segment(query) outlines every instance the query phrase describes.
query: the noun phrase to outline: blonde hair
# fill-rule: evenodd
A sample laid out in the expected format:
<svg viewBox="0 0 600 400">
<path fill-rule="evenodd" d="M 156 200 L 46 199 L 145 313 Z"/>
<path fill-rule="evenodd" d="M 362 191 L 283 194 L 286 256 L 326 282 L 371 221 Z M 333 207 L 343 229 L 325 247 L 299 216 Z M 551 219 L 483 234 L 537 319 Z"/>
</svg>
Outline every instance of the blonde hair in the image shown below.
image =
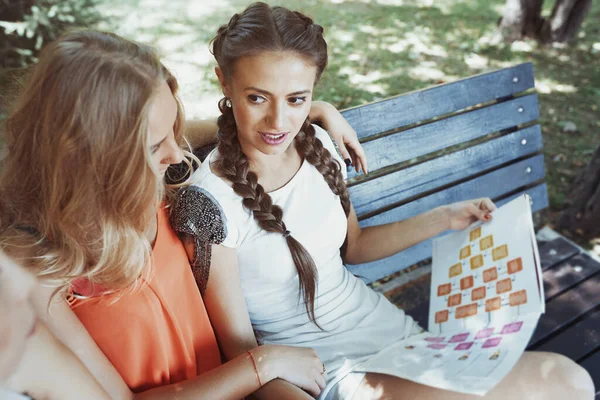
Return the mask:
<svg viewBox="0 0 600 400">
<path fill-rule="evenodd" d="M 44 49 L 4 126 L 5 154 L 0 166 L 0 247 L 29 267 L 43 280 L 51 283 L 59 290 L 68 288 L 74 278 L 85 278 L 110 290 L 118 290 L 136 286 L 149 271 L 151 247 L 144 233 L 168 189 L 152 168 L 148 130 L 148 115 L 152 98 L 161 83 L 166 81 L 177 101 L 178 109 L 174 130 L 178 143 L 182 143 L 183 108 L 177 97 L 177 81 L 150 47 L 127 40 L 114 34 L 94 31 L 78 31 L 63 36 Z"/>
</svg>

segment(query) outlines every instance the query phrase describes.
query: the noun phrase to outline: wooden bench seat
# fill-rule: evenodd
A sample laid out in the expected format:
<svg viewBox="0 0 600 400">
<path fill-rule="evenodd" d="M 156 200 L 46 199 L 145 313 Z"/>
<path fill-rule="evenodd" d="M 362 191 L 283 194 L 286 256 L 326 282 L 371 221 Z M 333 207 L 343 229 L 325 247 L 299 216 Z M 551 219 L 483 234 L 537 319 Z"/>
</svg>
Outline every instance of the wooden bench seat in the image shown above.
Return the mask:
<svg viewBox="0 0 600 400">
<path fill-rule="evenodd" d="M 541 128 L 538 122 L 539 114 L 538 99 L 534 89 L 533 66 L 529 63 L 515 66 L 345 110 L 343 114 L 357 132 L 368 157 L 370 172 L 367 176 L 349 172 L 348 187 L 362 227 L 405 219 L 444 204 L 481 197 L 491 197 L 499 206 L 524 193 L 531 195 L 533 212 L 540 211 L 548 207 Z M 587 368 L 600 389 L 600 263 L 564 238 L 555 235 L 552 239 L 539 240 L 539 245 L 546 291 L 547 308 L 531 341 L 529 349 L 552 351 L 566 355 Z M 423 327 L 427 327 L 430 276 L 426 266 L 401 276 L 405 285 L 393 291 L 387 284 L 377 286 L 393 301 L 414 317 Z M 430 259 L 432 250 L 430 239 L 391 257 L 372 263 L 348 266 L 350 271 L 370 283 Z M 198 156 L 205 156 L 211 149 L 199 149 Z M 408 293 L 412 296 L 397 296 Z"/>
<path fill-rule="evenodd" d="M 480 197 L 491 197 L 499 206 L 526 192 L 533 198 L 533 212 L 548 208 L 548 201 L 544 165 L 538 103 L 534 88 L 533 66 L 527 63 L 346 110 L 343 114 L 357 132 L 368 156 L 371 172 L 365 176 L 349 173 L 349 190 L 362 227 L 405 219 L 443 204 Z M 600 263 L 580 248 L 553 232 L 553 239 L 541 238 L 538 243 L 543 270 L 546 300 L 546 310 L 529 345 L 530 350 L 552 351 L 566 355 L 588 369 L 595 381 L 596 387 L 600 389 Z M 372 263 L 348 266 L 351 271 L 367 282 L 372 282 L 431 258 L 431 239 L 391 257 Z M 426 328 L 427 322 L 430 278 L 424 266 L 425 273 L 413 274 L 419 278 L 395 290 L 380 284 L 378 290 L 387 291 L 388 297 L 404 308 Z M 399 294 L 404 290 L 417 295 L 409 300 Z"/>
</svg>

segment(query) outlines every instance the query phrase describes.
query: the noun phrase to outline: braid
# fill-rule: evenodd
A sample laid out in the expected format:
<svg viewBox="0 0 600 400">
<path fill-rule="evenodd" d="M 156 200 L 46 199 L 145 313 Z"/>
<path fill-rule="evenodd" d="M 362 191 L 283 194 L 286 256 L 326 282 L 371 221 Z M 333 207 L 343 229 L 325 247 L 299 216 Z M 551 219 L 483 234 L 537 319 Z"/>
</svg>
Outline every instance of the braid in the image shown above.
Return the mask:
<svg viewBox="0 0 600 400">
<path fill-rule="evenodd" d="M 316 265 L 307 250 L 291 235 L 283 221 L 283 211 L 281 207 L 273 205 L 271 197 L 265 192 L 263 187 L 258 182 L 258 177 L 254 172 L 250 172 L 248 159 L 243 153 L 237 137 L 237 130 L 232 109 L 225 105 L 225 98 L 218 103 L 222 114 L 218 119 L 219 133 L 218 156 L 214 165 L 216 171 L 232 183 L 232 187 L 236 194 L 243 198 L 242 204 L 252 212 L 254 217 L 260 228 L 268 232 L 278 233 L 284 236 L 289 248 L 299 276 L 299 291 L 304 297 L 306 310 L 311 321 L 319 326 L 315 319 L 314 311 L 317 271 Z"/>
<path fill-rule="evenodd" d="M 334 194 L 340 197 L 340 201 L 347 217 L 350 212 L 350 197 L 341 172 L 341 166 L 331 155 L 329 151 L 325 148 L 320 140 L 316 137 L 314 128 L 307 117 L 296 139 L 296 148 L 301 155 L 321 173 L 330 188 Z"/>
</svg>

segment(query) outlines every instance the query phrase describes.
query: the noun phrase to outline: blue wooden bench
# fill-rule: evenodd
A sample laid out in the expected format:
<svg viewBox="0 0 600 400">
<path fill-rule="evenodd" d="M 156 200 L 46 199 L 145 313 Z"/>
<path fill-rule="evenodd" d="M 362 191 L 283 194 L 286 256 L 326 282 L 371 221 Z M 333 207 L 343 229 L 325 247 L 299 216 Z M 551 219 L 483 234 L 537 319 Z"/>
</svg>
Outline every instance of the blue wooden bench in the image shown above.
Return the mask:
<svg viewBox="0 0 600 400">
<path fill-rule="evenodd" d="M 538 98 L 534 90 L 533 66 L 528 63 L 345 110 L 343 114 L 357 132 L 369 159 L 370 172 L 367 176 L 350 172 L 348 184 L 353 203 L 362 227 L 405 219 L 443 204 L 480 197 L 491 197 L 499 206 L 524 193 L 531 195 L 533 212 L 548 208 L 548 202 L 539 118 Z M 544 274 L 547 308 L 529 345 L 529 350 L 546 350 L 564 354 L 587 368 L 600 389 L 600 263 L 578 247 L 553 232 L 538 243 Z M 432 247 L 430 239 L 390 258 L 371 263 L 347 266 L 353 273 L 367 282 L 372 282 L 430 258 Z M 425 327 L 427 322 L 430 280 L 419 279 L 421 296 L 408 311 Z"/>
<path fill-rule="evenodd" d="M 532 197 L 534 213 L 548 207 L 541 128 L 537 121 L 539 117 L 538 99 L 534 89 L 533 66 L 528 63 L 345 110 L 343 114 L 357 132 L 367 154 L 371 171 L 367 176 L 349 172 L 348 187 L 362 227 L 405 219 L 444 204 L 480 197 L 491 197 L 499 206 L 526 192 Z M 551 234 L 538 242 L 544 273 L 547 307 L 528 349 L 553 351 L 564 354 L 587 368 L 595 379 L 596 387 L 600 389 L 600 264 L 579 248 L 557 234 Z M 353 273 L 370 283 L 429 259 L 432 251 L 431 239 L 391 257 L 372 263 L 347 266 Z M 409 307 L 404 307 L 423 327 L 427 326 L 430 281 L 425 273 L 416 282 L 411 293 L 419 293 Z M 202 160 L 214 146 L 197 150 L 197 154 Z"/>
</svg>

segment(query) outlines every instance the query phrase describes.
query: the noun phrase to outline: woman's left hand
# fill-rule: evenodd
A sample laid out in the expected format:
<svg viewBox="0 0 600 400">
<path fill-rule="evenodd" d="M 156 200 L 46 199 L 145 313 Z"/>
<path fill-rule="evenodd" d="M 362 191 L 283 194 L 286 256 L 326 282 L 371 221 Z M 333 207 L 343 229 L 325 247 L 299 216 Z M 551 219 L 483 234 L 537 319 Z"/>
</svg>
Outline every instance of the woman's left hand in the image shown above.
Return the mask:
<svg viewBox="0 0 600 400">
<path fill-rule="evenodd" d="M 351 164 L 358 173 L 361 169 L 366 174 L 368 170 L 367 158 L 357 136 L 356 132 L 335 107 L 329 103 L 321 101 L 313 101 L 310 113 L 311 120 L 319 120 L 323 124 L 323 128 L 332 136 L 336 143 L 344 160 L 350 160 Z"/>
<path fill-rule="evenodd" d="M 492 220 L 492 216 L 491 213 L 497 208 L 493 202 L 488 198 L 481 198 L 455 203 L 449 205 L 443 206 L 445 212 L 448 219 L 448 229 L 455 230 L 461 230 L 465 229 L 477 220 L 488 222 Z"/>
</svg>

